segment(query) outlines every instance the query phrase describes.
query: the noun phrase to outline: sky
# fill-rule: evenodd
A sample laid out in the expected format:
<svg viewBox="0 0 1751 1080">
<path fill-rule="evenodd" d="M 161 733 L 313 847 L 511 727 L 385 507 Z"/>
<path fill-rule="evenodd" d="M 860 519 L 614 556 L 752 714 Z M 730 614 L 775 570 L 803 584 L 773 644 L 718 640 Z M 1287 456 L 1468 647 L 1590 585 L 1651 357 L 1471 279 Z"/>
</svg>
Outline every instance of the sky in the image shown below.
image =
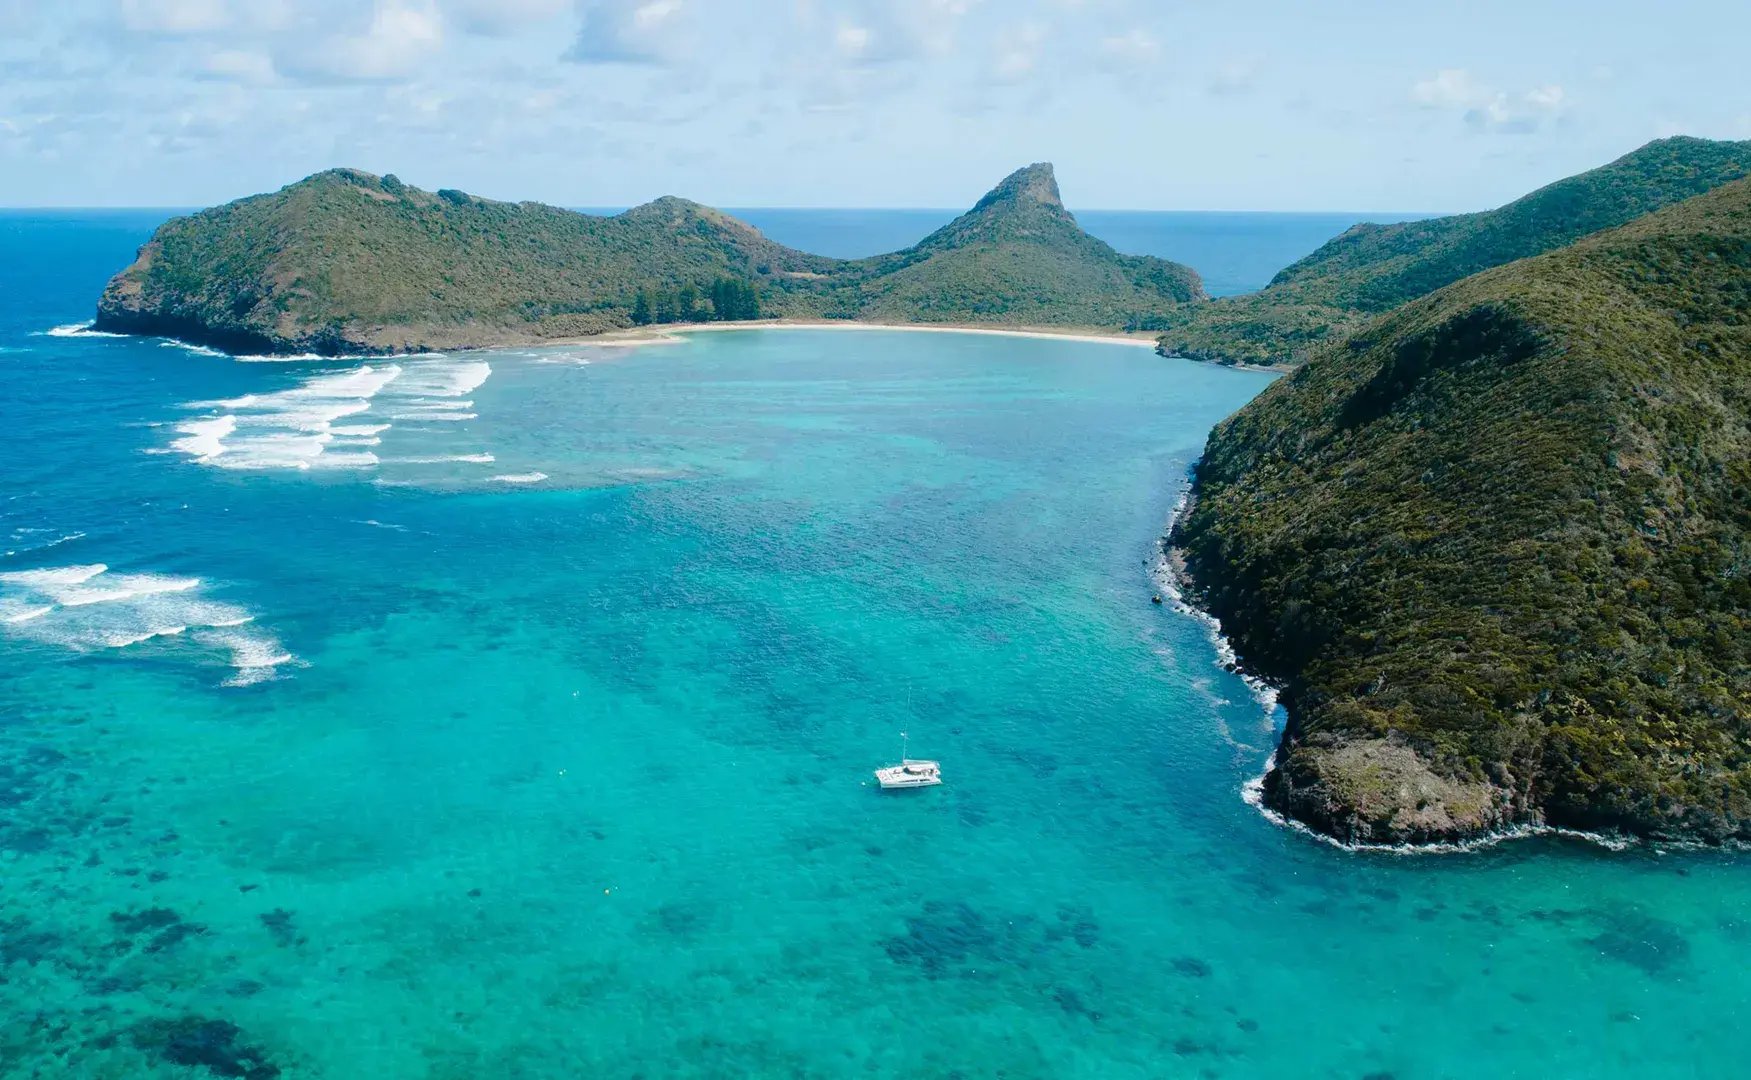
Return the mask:
<svg viewBox="0 0 1751 1080">
<path fill-rule="evenodd" d="M 962 208 L 1019 165 L 1050 160 L 1071 208 L 1455 212 L 1487 208 L 1671 134 L 1751 140 L 1751 3 L 1746 0 L 1183 0 L 21 0 L 0 0 L 0 206 L 197 206 L 273 189 L 337 164 L 397 175 L 411 184 L 574 206 L 625 206 L 670 193 L 721 206 Z"/>
</svg>

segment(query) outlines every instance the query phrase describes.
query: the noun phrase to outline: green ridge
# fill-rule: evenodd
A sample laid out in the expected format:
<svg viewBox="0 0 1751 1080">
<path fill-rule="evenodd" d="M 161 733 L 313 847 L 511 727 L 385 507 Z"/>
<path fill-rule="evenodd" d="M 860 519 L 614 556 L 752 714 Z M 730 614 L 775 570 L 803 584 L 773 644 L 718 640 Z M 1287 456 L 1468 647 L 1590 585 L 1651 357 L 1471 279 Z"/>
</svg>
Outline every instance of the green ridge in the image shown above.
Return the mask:
<svg viewBox="0 0 1751 1080">
<path fill-rule="evenodd" d="M 1474 275 L 1369 323 L 1347 342 L 1330 345 L 1215 430 L 1196 476 L 1195 504 L 1173 535 L 1200 599 L 1219 617 L 1248 666 L 1282 683 L 1291 720 L 1265 790 L 1271 805 L 1343 839 L 1392 842 L 1460 839 L 1521 822 L 1708 838 L 1751 837 L 1751 315 L 1751 180 L 1741 180 L 1566 248 Z"/>
<path fill-rule="evenodd" d="M 1552 250 L 1751 173 L 1751 143 L 1677 137 L 1655 141 L 1605 166 L 1554 183 L 1493 211 L 1387 225 L 1360 224 L 1280 272 L 1263 291 L 1168 312 L 1151 328 L 1162 329 L 1162 352 L 1225 363 L 1298 363 L 1315 345 L 1353 330 L 1366 319 L 1480 271 Z"/>
<path fill-rule="evenodd" d="M 725 213 L 669 196 L 611 217 L 597 217 L 538 204 L 493 202 L 448 189 L 433 194 L 357 170 L 333 169 L 284 188 L 169 221 L 107 287 L 98 305 L 97 326 L 111 331 L 167 335 L 237 351 L 342 354 L 466 347 L 576 337 L 629 326 L 656 298 L 692 298 L 680 306 L 705 318 L 764 316 L 1121 329 L 1204 294 L 1194 271 L 1155 258 L 1124 256 L 1083 232 L 1062 205 L 1050 165 L 1036 164 L 1015 172 L 968 212 L 911 249 L 870 259 L 836 260 L 789 249 Z M 712 308 L 713 295 L 738 297 L 733 310 Z"/>
</svg>

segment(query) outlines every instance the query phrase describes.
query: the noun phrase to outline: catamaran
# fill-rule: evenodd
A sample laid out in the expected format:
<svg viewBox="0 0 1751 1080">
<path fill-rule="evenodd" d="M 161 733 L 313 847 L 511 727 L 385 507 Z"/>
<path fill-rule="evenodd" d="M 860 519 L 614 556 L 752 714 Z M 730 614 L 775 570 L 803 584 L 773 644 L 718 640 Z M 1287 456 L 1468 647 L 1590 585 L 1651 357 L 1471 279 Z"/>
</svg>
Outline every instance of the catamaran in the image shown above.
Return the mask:
<svg viewBox="0 0 1751 1080">
<path fill-rule="evenodd" d="M 882 789 L 912 788 L 937 785 L 943 783 L 938 761 L 910 759 L 906 753 L 908 735 L 902 731 L 902 755 L 900 764 L 877 769 L 874 774 Z"/>
</svg>

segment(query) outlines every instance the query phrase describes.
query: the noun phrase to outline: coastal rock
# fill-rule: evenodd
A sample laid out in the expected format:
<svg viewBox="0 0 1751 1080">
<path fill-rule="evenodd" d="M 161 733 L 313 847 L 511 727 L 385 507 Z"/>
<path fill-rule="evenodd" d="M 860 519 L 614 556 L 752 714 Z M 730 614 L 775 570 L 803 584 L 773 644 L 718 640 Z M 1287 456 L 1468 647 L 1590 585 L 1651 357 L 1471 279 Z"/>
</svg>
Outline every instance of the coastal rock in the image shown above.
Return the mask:
<svg viewBox="0 0 1751 1080">
<path fill-rule="evenodd" d="M 1515 795 L 1486 782 L 1460 780 L 1438 774 L 1410 746 L 1392 738 L 1312 740 L 1286 748 L 1265 780 L 1264 794 L 1267 806 L 1347 843 L 1392 845 L 1460 842 L 1496 832 L 1514 821 Z"/>
</svg>

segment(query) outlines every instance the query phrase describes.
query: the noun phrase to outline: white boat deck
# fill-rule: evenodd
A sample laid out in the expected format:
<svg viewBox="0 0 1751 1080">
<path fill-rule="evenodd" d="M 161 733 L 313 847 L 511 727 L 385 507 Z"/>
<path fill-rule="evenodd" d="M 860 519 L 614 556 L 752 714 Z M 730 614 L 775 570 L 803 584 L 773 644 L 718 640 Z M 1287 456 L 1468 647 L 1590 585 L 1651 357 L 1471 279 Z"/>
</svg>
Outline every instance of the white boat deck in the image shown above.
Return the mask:
<svg viewBox="0 0 1751 1080">
<path fill-rule="evenodd" d="M 878 769 L 873 773 L 883 789 L 922 787 L 942 784 L 940 764 L 936 761 L 909 759 L 903 759 L 901 764 Z"/>
</svg>

